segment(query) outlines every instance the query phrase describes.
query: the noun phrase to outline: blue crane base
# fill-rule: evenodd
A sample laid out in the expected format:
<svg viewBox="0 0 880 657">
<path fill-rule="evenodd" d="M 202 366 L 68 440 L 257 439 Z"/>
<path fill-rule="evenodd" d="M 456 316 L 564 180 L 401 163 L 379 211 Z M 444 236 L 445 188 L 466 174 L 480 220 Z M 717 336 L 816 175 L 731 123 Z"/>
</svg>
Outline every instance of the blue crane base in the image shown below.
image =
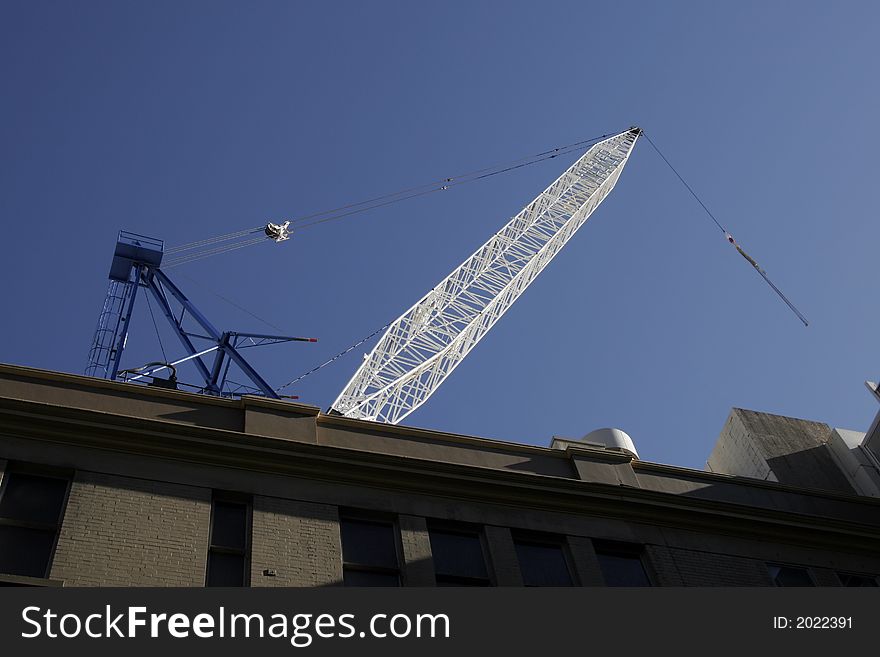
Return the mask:
<svg viewBox="0 0 880 657">
<path fill-rule="evenodd" d="M 244 339 L 252 346 L 294 341 L 315 341 L 315 339 L 236 332 L 220 332 L 183 293 L 161 269 L 165 242 L 126 231 L 120 230 L 109 275 L 110 283 L 90 351 L 86 375 L 115 380 L 121 375 L 120 367 L 138 291 L 143 288 L 152 296 L 186 352 L 186 357 L 176 362 L 192 361 L 203 382 L 202 392 L 214 395 L 229 395 L 226 376 L 232 363 L 252 382 L 254 392 L 275 399 L 280 397 L 239 352 Z M 190 317 L 201 329 L 201 333 L 192 333 L 184 328 L 184 321 Z M 193 341 L 199 341 L 199 349 Z"/>
</svg>

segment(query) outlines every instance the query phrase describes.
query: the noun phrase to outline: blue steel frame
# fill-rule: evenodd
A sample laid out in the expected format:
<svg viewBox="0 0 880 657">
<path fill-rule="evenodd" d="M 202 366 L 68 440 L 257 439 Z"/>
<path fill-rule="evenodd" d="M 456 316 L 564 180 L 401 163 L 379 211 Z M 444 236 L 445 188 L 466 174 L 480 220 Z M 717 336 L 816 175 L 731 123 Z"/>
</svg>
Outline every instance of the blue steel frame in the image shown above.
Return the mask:
<svg viewBox="0 0 880 657">
<path fill-rule="evenodd" d="M 317 341 L 311 338 L 219 331 L 160 268 L 161 252 L 153 250 L 147 263 L 136 255 L 124 258 L 130 261 L 130 271 L 126 280 L 122 280 L 119 271 L 111 272 L 111 295 L 113 282 L 125 287 L 120 315 L 112 329 L 112 348 L 105 350 L 109 362 L 103 366 L 96 360 L 101 356 L 98 343 L 102 328 L 100 321 L 86 374 L 98 375 L 102 369 L 105 377 L 113 381 L 118 377 L 122 358 L 138 288 L 144 286 L 157 302 L 162 312 L 204 381 L 204 392 L 222 396 L 230 364 L 235 364 L 264 396 L 276 399 L 281 398 L 239 352 L 241 348 L 295 341 Z M 206 340 L 215 348 L 213 362 L 209 365 L 199 353 L 206 350 L 196 348 L 192 339 Z M 206 332 L 201 335 L 186 330 L 182 324 L 188 315 Z M 122 232 L 116 249 L 119 257 L 119 245 L 125 246 Z M 171 299 L 181 308 L 179 314 L 175 314 Z M 249 340 L 251 344 L 241 345 L 242 340 Z M 114 269 L 120 260 L 114 257 Z"/>
</svg>

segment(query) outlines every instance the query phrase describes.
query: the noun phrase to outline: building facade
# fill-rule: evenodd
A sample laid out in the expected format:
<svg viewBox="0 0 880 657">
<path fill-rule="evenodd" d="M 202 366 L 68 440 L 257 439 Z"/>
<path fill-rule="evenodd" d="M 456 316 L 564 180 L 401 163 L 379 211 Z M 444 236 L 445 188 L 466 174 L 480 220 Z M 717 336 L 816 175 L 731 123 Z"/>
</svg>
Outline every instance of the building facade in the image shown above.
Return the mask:
<svg viewBox="0 0 880 657">
<path fill-rule="evenodd" d="M 630 449 L 556 437 L 547 448 L 329 416 L 312 406 L 253 397 L 232 400 L 0 364 L 0 584 L 48 586 L 335 586 L 339 585 L 436 586 L 877 586 L 880 572 L 880 499 L 876 495 L 877 474 L 866 452 L 851 449 L 858 436 L 816 423 L 734 409 L 704 472 L 638 460 Z"/>
</svg>

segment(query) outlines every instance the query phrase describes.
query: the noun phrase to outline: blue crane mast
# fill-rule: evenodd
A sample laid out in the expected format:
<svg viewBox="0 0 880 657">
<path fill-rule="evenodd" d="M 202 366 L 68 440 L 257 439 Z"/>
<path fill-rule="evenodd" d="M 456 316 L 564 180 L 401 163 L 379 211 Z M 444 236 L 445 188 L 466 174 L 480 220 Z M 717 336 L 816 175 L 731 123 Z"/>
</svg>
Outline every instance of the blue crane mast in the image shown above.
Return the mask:
<svg viewBox="0 0 880 657">
<path fill-rule="evenodd" d="M 151 378 L 160 370 L 171 369 L 172 375 L 163 385 L 174 387 L 176 371 L 174 365 L 191 360 L 202 381 L 202 392 L 220 396 L 233 394 L 227 386 L 227 376 L 231 365 L 235 365 L 252 383 L 254 393 L 277 399 L 279 395 L 250 364 L 241 353 L 241 348 L 295 341 L 316 342 L 315 338 L 271 335 L 218 330 L 214 325 L 179 288 L 162 268 L 165 251 L 164 241 L 120 230 L 109 274 L 110 283 L 89 353 L 86 375 L 113 380 L 133 373 L 133 380 Z M 141 288 L 154 299 L 187 355 L 172 363 L 157 362 L 141 368 L 122 370 L 121 365 L 137 296 Z M 262 237 L 238 243 L 245 246 L 267 238 L 279 243 L 289 238 L 288 224 L 269 224 L 247 233 L 262 232 Z M 199 326 L 199 332 L 190 331 L 183 325 L 187 319 Z M 171 264 L 179 264 L 184 258 L 171 259 Z"/>
</svg>

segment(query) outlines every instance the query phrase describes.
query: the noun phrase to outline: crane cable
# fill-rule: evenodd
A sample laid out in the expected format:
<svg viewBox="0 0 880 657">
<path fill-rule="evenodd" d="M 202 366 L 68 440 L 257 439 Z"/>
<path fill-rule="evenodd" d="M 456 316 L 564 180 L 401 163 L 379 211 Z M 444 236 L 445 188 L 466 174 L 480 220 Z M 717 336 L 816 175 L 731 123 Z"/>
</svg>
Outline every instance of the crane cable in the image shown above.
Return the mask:
<svg viewBox="0 0 880 657">
<path fill-rule="evenodd" d="M 644 136 L 657 153 L 677 177 L 724 235 L 726 239 L 737 251 L 758 273 L 779 297 L 806 327 L 810 324 L 806 318 L 771 280 L 764 269 L 748 254 L 744 250 L 718 220 L 660 150 L 647 133 L 643 132 Z"/>
<path fill-rule="evenodd" d="M 290 219 L 291 228 L 298 230 L 361 213 L 403 201 L 437 192 L 444 191 L 456 186 L 481 180 L 545 161 L 580 150 L 617 133 L 609 133 L 601 136 L 574 142 L 515 160 L 444 178 L 342 206 Z M 162 265 L 166 269 L 211 256 L 257 244 L 266 241 L 265 226 L 258 226 L 171 247 L 164 252 L 172 257 Z M 245 241 L 232 242 L 247 237 Z"/>
<path fill-rule="evenodd" d="M 162 269 L 168 269 L 197 260 L 261 243 L 267 241 L 267 237 L 264 233 L 264 227 L 260 227 L 255 231 L 250 231 L 262 233 L 259 237 L 254 238 L 241 242 L 219 246 L 207 251 L 200 251 L 170 259 L 162 262 Z"/>
<path fill-rule="evenodd" d="M 371 200 L 292 220 L 291 223 L 317 217 L 321 218 L 293 227 L 301 229 L 342 218 L 402 201 L 449 189 L 461 185 L 481 180 L 545 161 L 580 150 L 609 136 L 604 135 L 600 137 L 553 149 L 528 158 L 523 158 L 508 164 L 491 167 L 466 174 L 461 174 L 423 185 L 380 197 Z M 384 199 L 390 199 L 346 212 L 341 211 L 375 201 L 380 201 Z"/>
<path fill-rule="evenodd" d="M 451 187 L 468 182 L 474 181 L 553 158 L 594 143 L 610 136 L 614 133 L 579 141 L 515 160 L 444 178 L 420 185 L 407 188 L 363 201 L 342 206 L 329 210 L 299 217 L 291 220 L 292 224 L 327 215 L 331 215 L 336 213 L 400 196 L 407 195 L 403 198 L 394 200 L 403 200 L 434 191 L 443 191 Z M 379 207 L 388 203 L 382 203 L 368 208 Z M 310 226 L 318 222 L 309 222 Z"/>
<path fill-rule="evenodd" d="M 319 365 L 304 373 L 285 384 L 275 389 L 276 394 L 277 393 L 293 385 L 301 380 L 331 364 L 340 358 L 358 347 L 376 335 L 388 328 L 392 322 L 389 322 L 358 341 Z"/>
<path fill-rule="evenodd" d="M 227 234 L 201 240 L 172 247 L 166 250 L 164 254 L 169 255 L 207 245 L 262 231 L 264 227 L 253 227 L 251 228 Z"/>
</svg>

